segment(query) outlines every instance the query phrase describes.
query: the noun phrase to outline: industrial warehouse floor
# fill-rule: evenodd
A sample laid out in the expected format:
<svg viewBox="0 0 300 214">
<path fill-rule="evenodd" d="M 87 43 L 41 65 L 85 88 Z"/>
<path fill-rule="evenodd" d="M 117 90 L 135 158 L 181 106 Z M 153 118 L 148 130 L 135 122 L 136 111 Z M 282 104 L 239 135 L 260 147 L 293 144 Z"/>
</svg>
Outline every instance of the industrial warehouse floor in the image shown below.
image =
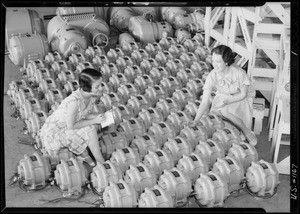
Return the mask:
<svg viewBox="0 0 300 214">
<path fill-rule="evenodd" d="M 24 129 L 25 125 L 22 121 L 10 115 L 14 113 L 13 107 L 8 96 L 4 94 L 3 102 L 4 147 L 4 159 L 2 156 L 0 161 L 4 161 L 5 198 L 1 198 L 1 202 L 5 201 L 7 208 L 24 207 L 42 208 L 59 207 L 67 208 L 70 207 L 96 207 L 92 203 L 98 200 L 99 196 L 95 195 L 90 189 L 79 201 L 62 201 L 55 203 L 46 203 L 50 200 L 62 197 L 61 192 L 53 186 L 48 187 L 39 191 L 31 192 L 26 192 L 19 188 L 17 184 L 10 186 L 8 185 L 10 177 L 16 172 L 16 168 L 20 160 L 24 158 L 24 154 L 32 155 L 36 150 L 30 145 L 21 144 L 23 143 L 29 143 L 34 140 L 28 135 L 24 134 Z M 280 183 L 274 196 L 268 199 L 256 198 L 243 191 L 238 194 L 232 195 L 225 200 L 224 208 L 262 208 L 267 212 L 290 212 L 290 176 L 280 174 L 279 179 Z M 256 147 L 258 154 L 258 160 L 262 159 L 268 162 L 272 161 L 270 150 L 271 143 L 268 139 L 268 131 L 267 127 L 268 119 L 266 116 L 263 122 L 263 131 L 258 136 L 258 143 Z M 18 67 L 13 64 L 7 56 L 5 56 L 4 64 L 4 92 L 6 93 L 9 83 L 14 80 L 21 80 L 21 74 Z M 41 16 L 54 14 L 53 8 L 43 10 L 42 8 L 37 10 Z M 289 145 L 281 148 L 281 152 L 279 156 L 279 160 L 283 159 L 289 152 Z M 188 208 L 195 208 L 199 206 L 191 199 L 189 204 L 184 207 Z"/>
</svg>

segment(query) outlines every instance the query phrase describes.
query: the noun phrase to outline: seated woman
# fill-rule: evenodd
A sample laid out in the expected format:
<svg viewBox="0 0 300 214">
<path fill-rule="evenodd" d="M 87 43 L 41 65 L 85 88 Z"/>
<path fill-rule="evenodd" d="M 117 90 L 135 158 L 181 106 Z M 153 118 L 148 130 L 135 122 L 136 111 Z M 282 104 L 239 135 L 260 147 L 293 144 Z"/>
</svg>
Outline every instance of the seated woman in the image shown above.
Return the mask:
<svg viewBox="0 0 300 214">
<path fill-rule="evenodd" d="M 211 111 L 228 119 L 240 128 L 248 141 L 252 145 L 257 145 L 257 139 L 255 135 L 251 130 L 253 107 L 253 99 L 255 96 L 255 91 L 245 71 L 239 67 L 233 66 L 235 55 L 230 48 L 224 45 L 220 45 L 212 50 L 212 61 L 213 69 L 208 75 L 203 88 L 203 98 L 196 115 L 193 123 L 197 124 L 206 110 L 209 109 L 211 92 L 216 91 L 216 95 L 212 101 L 210 112 Z"/>
<path fill-rule="evenodd" d="M 103 115 L 98 113 L 98 110 L 95 104 L 96 97 L 102 96 L 102 89 L 101 87 L 102 77 L 101 73 L 93 69 L 84 69 L 79 76 L 79 88 L 63 100 L 57 109 L 46 120 L 40 131 L 40 139 L 46 151 L 58 152 L 61 148 L 66 147 L 80 158 L 92 166 L 96 166 L 89 154 L 87 148 L 88 147 L 97 162 L 103 163 L 104 159 L 102 155 L 98 140 L 97 132 L 98 126 L 95 126 L 100 123 L 105 119 Z"/>
</svg>

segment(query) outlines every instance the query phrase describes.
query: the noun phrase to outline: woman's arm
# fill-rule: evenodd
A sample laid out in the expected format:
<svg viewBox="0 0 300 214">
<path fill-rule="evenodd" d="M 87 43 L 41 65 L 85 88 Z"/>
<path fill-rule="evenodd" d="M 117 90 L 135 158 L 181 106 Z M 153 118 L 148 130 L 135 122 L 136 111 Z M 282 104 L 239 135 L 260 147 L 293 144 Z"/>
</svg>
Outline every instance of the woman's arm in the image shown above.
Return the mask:
<svg viewBox="0 0 300 214">
<path fill-rule="evenodd" d="M 210 98 L 212 91 L 209 89 L 207 89 L 203 91 L 203 97 L 200 105 L 198 109 L 194 120 L 193 123 L 197 124 L 209 106 L 210 102 Z"/>
<path fill-rule="evenodd" d="M 240 101 L 246 98 L 248 91 L 248 85 L 244 85 L 241 89 L 240 92 L 230 96 L 226 99 L 224 100 L 224 104 L 227 104 L 225 105 Z"/>
</svg>

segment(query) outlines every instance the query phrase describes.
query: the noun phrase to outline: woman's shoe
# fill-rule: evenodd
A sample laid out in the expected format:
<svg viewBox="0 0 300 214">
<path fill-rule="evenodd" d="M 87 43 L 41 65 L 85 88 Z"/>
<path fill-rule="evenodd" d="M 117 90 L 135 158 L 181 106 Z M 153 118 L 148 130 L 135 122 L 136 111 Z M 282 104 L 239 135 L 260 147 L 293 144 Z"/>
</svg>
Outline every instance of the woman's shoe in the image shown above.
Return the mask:
<svg viewBox="0 0 300 214">
<path fill-rule="evenodd" d="M 88 164 L 93 167 L 95 166 L 95 164 L 91 157 L 89 156 L 87 157 L 77 156 L 78 159 L 82 161 L 87 163 Z"/>
<path fill-rule="evenodd" d="M 255 146 L 257 143 L 257 139 L 254 132 L 252 131 L 246 135 L 246 139 L 247 139 L 250 145 Z"/>
</svg>

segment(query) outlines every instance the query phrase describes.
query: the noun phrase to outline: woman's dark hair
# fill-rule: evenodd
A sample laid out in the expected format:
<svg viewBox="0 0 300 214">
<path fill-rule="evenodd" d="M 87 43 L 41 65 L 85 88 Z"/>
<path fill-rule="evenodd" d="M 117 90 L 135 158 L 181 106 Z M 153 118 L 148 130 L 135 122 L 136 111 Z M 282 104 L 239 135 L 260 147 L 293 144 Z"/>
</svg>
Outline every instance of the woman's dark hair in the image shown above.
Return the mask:
<svg viewBox="0 0 300 214">
<path fill-rule="evenodd" d="M 102 76 L 101 72 L 98 71 L 94 69 L 89 68 L 82 70 L 82 71 L 79 75 L 79 85 L 82 90 L 86 92 L 91 92 L 91 90 L 93 82 L 101 78 Z"/>
<path fill-rule="evenodd" d="M 229 66 L 234 63 L 236 55 L 236 53 L 234 53 L 230 47 L 224 45 L 220 45 L 218 46 L 212 50 L 212 53 L 218 54 L 222 56 L 223 61 Z"/>
</svg>

